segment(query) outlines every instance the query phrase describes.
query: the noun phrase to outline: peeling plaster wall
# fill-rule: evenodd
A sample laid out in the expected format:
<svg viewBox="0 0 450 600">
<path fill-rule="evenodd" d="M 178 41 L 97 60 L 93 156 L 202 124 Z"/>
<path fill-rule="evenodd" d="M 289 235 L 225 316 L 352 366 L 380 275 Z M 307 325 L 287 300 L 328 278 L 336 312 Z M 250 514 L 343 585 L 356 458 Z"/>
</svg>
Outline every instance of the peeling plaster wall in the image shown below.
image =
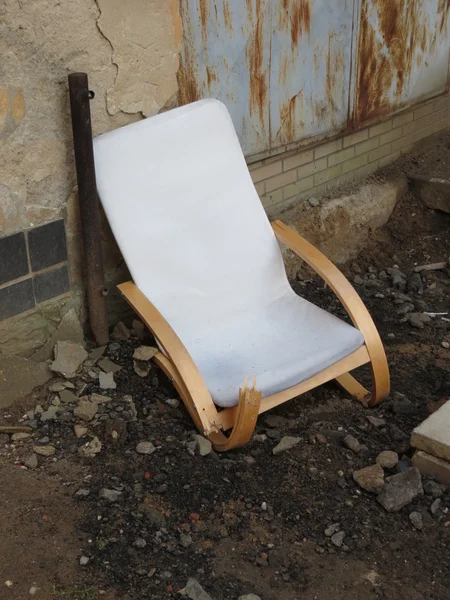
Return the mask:
<svg viewBox="0 0 450 600">
<path fill-rule="evenodd" d="M 81 266 L 82 262 L 67 78 L 69 72 L 84 71 L 89 75 L 90 87 L 96 94 L 91 106 L 94 136 L 158 112 L 176 96 L 181 33 L 178 0 L 49 0 L 2 0 L 0 7 L 0 237 L 63 217 L 65 221 L 68 248 L 71 293 L 56 301 L 49 301 L 34 312 L 0 322 L 0 351 L 30 356 L 51 335 L 62 316 L 73 306 L 83 318 L 84 296 Z M 121 257 L 104 222 L 103 238 L 107 276 L 111 286 L 124 270 Z M 113 295 L 111 313 L 115 314 Z"/>
</svg>

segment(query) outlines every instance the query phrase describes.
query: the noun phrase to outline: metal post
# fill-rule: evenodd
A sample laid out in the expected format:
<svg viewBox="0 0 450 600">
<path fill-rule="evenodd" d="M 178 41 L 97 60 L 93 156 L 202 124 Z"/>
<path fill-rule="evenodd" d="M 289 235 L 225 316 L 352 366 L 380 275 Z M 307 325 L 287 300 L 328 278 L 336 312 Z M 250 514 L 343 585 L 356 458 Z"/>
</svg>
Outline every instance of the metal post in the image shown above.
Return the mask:
<svg viewBox="0 0 450 600">
<path fill-rule="evenodd" d="M 88 78 L 86 73 L 73 73 L 68 76 L 74 146 L 82 231 L 90 326 L 96 342 L 99 346 L 107 344 L 109 339 L 101 243 L 100 217 L 96 185 L 90 110 L 89 101 L 93 96 L 88 87 Z"/>
</svg>

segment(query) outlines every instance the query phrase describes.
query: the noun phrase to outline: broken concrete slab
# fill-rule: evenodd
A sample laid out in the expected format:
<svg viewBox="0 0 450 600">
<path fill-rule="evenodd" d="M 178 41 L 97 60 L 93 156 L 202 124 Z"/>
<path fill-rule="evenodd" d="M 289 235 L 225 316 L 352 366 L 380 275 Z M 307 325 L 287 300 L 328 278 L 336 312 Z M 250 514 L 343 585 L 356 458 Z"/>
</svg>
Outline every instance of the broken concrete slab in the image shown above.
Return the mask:
<svg viewBox="0 0 450 600">
<path fill-rule="evenodd" d="M 0 407 L 3 408 L 10 406 L 15 400 L 21 399 L 33 391 L 33 389 L 47 382 L 53 376 L 47 364 L 7 354 L 0 355 Z"/>
<path fill-rule="evenodd" d="M 431 209 L 438 210 L 445 212 L 450 213 L 450 179 L 414 177 L 410 177 L 411 189 L 414 195 L 426 206 Z"/>
<path fill-rule="evenodd" d="M 66 341 L 73 342 L 80 345 L 84 345 L 84 333 L 77 315 L 75 309 L 71 309 L 65 314 L 57 328 L 53 334 L 42 347 L 31 356 L 32 360 L 39 362 L 41 362 L 52 359 L 55 345 L 58 341 Z"/>
<path fill-rule="evenodd" d="M 88 354 L 84 348 L 80 345 L 69 341 L 58 341 L 55 346 L 55 359 L 50 366 L 50 370 L 60 374 L 69 379 L 75 377 L 77 370 L 87 358 Z"/>
<path fill-rule="evenodd" d="M 450 400 L 444 404 L 417 427 L 413 430 L 411 438 L 411 445 L 416 448 L 434 456 L 450 461 Z"/>
<path fill-rule="evenodd" d="M 423 451 L 419 450 L 414 455 L 411 462 L 412 466 L 418 469 L 423 476 L 429 476 L 434 478 L 438 481 L 447 485 L 450 485 L 450 462 L 431 455 Z"/>
<path fill-rule="evenodd" d="M 383 506 L 387 512 L 395 512 L 400 510 L 405 506 L 409 504 L 418 496 L 424 494 L 423 490 L 420 472 L 416 468 L 412 467 L 406 471 L 386 478 L 384 487 L 377 497 L 377 501 Z"/>
</svg>

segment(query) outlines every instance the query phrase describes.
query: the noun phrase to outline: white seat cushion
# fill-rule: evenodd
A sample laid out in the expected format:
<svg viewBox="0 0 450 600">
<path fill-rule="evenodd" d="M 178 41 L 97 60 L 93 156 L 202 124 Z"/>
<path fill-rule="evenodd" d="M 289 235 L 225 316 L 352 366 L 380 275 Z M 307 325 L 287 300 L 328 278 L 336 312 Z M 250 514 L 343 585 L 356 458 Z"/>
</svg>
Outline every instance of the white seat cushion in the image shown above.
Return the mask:
<svg viewBox="0 0 450 600">
<path fill-rule="evenodd" d="M 351 353 L 364 343 L 359 331 L 295 295 L 288 283 L 280 249 L 254 187 L 230 117 L 224 105 L 214 100 L 202 100 L 99 136 L 93 141 L 99 195 L 114 234 L 135 283 L 165 317 L 188 349 L 202 374 L 214 400 L 220 406 L 236 406 L 239 386 L 256 375 L 258 388 L 267 396 L 304 380 Z"/>
</svg>

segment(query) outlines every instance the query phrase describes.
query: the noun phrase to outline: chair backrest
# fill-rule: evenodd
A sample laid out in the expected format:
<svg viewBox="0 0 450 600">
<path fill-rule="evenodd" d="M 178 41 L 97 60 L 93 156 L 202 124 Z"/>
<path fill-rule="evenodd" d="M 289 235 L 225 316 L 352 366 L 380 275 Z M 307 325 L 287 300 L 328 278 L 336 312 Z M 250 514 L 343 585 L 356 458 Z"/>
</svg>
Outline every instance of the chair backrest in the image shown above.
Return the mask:
<svg viewBox="0 0 450 600">
<path fill-rule="evenodd" d="M 95 163 L 99 196 L 116 239 L 135 283 L 165 317 L 182 339 L 211 331 L 217 323 L 224 323 L 234 315 L 270 304 L 285 294 L 288 284 L 279 247 L 253 184 L 233 125 L 226 107 L 218 101 L 208 99 L 178 108 L 99 136 L 94 141 Z"/>
</svg>

